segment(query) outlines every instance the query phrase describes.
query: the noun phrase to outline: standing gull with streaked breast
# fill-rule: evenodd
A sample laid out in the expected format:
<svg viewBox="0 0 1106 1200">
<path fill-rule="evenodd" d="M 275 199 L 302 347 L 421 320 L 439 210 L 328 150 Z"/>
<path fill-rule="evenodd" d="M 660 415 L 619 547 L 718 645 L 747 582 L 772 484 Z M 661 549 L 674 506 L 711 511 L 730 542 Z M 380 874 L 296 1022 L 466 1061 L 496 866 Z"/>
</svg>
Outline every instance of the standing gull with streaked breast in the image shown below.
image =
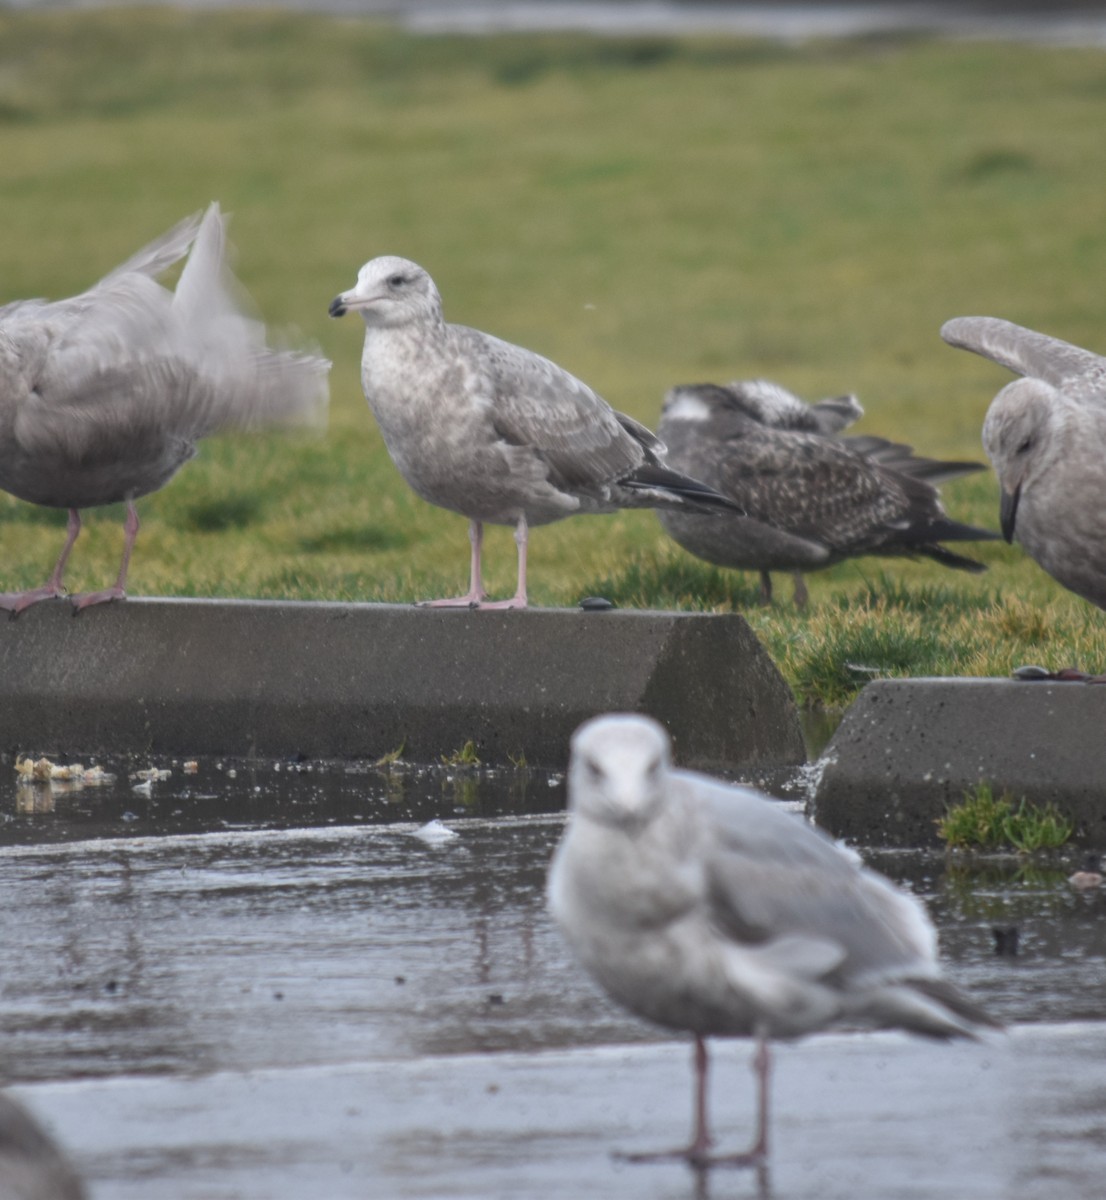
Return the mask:
<svg viewBox="0 0 1106 1200">
<path fill-rule="evenodd" d="M 694 1133 L 689 1146 L 626 1156 L 634 1161 L 682 1159 L 694 1166 L 764 1164 L 768 1148 L 769 1038 L 793 1038 L 833 1026 L 899 1028 L 940 1039 L 971 1037 L 993 1021 L 943 977 L 938 963 L 936 932 L 920 901 L 862 865 L 857 856 L 758 792 L 672 767 L 669 735 L 656 721 L 638 715 L 613 714 L 588 721 L 573 734 L 568 772 L 569 821 L 548 871 L 550 912 L 582 965 L 617 1002 L 655 1024 L 693 1034 L 695 1049 Z M 707 1114 L 707 1037 L 750 1036 L 757 1038 L 758 1117 L 755 1143 L 743 1154 L 714 1155 Z"/>
<path fill-rule="evenodd" d="M 982 430 L 984 448 L 993 464 L 1002 490 L 1000 512 L 1002 532 L 1008 542 L 1017 540 L 1029 555 L 1062 585 L 1100 608 L 1106 608 L 1106 357 L 995 317 L 961 317 L 945 322 L 940 334 L 948 344 L 975 352 L 1025 377 L 1004 386 L 991 401 Z"/>
<path fill-rule="evenodd" d="M 337 318 L 352 310 L 363 316 L 366 329 L 361 368 L 363 390 L 393 461 L 410 487 L 426 501 L 470 518 L 470 590 L 460 597 L 423 602 L 443 607 L 519 608 L 527 606 L 527 529 L 576 514 L 612 512 L 623 508 L 670 507 L 702 512 L 736 507 L 700 482 L 666 467 L 664 444 L 642 424 L 610 407 L 595 391 L 547 358 L 483 332 L 444 321 L 439 291 L 425 269 L 404 258 L 384 255 L 362 266 L 355 287 L 335 297 L 328 311 Z M 482 579 L 481 555 L 484 523 L 514 526 L 518 557 L 517 589 L 509 600 L 488 602 Z"/>
<path fill-rule="evenodd" d="M 0 306 L 0 487 L 24 501 L 69 510 L 67 538 L 48 583 L 25 592 L 0 594 L 0 607 L 15 615 L 39 601 L 65 595 L 64 569 L 81 527 L 80 509 L 119 502 L 126 503 L 124 551 L 114 586 L 72 598 L 74 609 L 123 598 L 130 557 L 139 526 L 135 500 L 164 486 L 195 453 L 196 441 L 219 431 L 255 429 L 273 425 L 317 425 L 326 411 L 328 361 L 316 356 L 266 346 L 264 325 L 241 312 L 240 290 L 227 265 L 225 222 L 216 203 L 201 217 L 190 217 L 142 249 L 83 294 L 62 301 L 27 300 Z M 155 279 L 187 254 L 187 260 L 172 293 Z"/>
<path fill-rule="evenodd" d="M 706 522 L 689 513 L 659 512 L 658 516 L 669 535 L 689 552 L 718 565 L 760 572 L 762 601 L 771 601 L 771 570 L 792 571 L 796 607 L 804 607 L 808 596 L 802 573 L 865 555 L 927 557 L 949 568 L 976 572 L 986 569 L 982 563 L 947 550 L 942 541 L 996 539 L 998 534 L 949 519 L 941 505 L 936 484 L 984 468 L 982 463 L 932 460 L 914 455 L 911 447 L 873 436 L 835 436 L 864 413 L 854 396 L 844 396 L 808 405 L 779 385 L 762 379 L 726 384 L 680 385 L 667 393 L 658 430 L 669 448 L 669 462 L 727 496 L 744 511 Z"/>
</svg>

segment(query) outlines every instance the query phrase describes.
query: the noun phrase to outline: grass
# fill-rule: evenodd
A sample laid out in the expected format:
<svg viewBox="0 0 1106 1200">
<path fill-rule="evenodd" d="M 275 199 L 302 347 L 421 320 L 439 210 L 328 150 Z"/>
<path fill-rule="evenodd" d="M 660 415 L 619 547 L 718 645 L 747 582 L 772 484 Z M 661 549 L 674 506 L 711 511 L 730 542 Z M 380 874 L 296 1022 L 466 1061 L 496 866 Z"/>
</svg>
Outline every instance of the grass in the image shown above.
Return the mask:
<svg viewBox="0 0 1106 1200">
<path fill-rule="evenodd" d="M 449 754 L 442 756 L 443 764 L 454 766 L 481 766 L 481 761 L 477 754 L 474 742 L 470 739 L 465 742 L 463 746 Z"/>
<path fill-rule="evenodd" d="M 432 270 L 450 316 L 553 356 L 634 417 L 655 424 L 664 390 L 677 381 L 767 375 L 809 397 L 855 390 L 868 410 L 858 430 L 909 441 L 925 454 L 978 458 L 981 417 L 1006 373 L 940 343 L 936 329 L 955 313 L 996 313 L 1101 350 L 1100 285 L 1106 269 L 1101 183 L 1106 157 L 1106 56 L 1099 51 L 885 39 L 789 46 L 748 40 L 507 36 L 482 39 L 419 38 L 364 21 L 267 12 L 181 12 L 127 8 L 110 11 L 0 12 L 0 204 L 0 299 L 76 293 L 173 222 L 217 197 L 232 214 L 240 276 L 270 323 L 297 328 L 333 359 L 331 427 L 325 439 L 213 439 L 164 491 L 139 503 L 143 522 L 130 578 L 133 593 L 403 601 L 459 591 L 468 567 L 464 520 L 415 499 L 395 473 L 359 394 L 359 324 L 328 321 L 325 307 L 369 256 L 395 251 Z M 1003 673 L 1024 660 L 1055 667 L 1106 663 L 1103 622 L 1021 554 L 1000 543 L 978 547 L 989 573 L 968 578 L 925 563 L 861 561 L 810 576 L 810 614 L 795 614 L 783 578 L 772 610 L 755 607 L 756 579 L 702 565 L 669 544 L 651 513 L 628 513 L 541 528 L 530 542 L 533 602 L 564 606 L 596 591 L 624 604 L 746 612 L 802 699 L 839 705 L 874 673 Z M 60 547 L 65 517 L 0 496 L 5 588 L 44 580 Z M 74 589 L 105 585 L 118 567 L 120 510 L 91 515 L 70 565 Z M 998 492 L 990 474 L 955 481 L 944 490 L 953 517 L 995 528 Z M 499 595 L 513 590 L 514 549 L 509 530 L 489 532 L 488 584 Z"/>
<path fill-rule="evenodd" d="M 1074 823 L 1051 803 L 1040 805 L 1031 803 L 1023 797 L 1016 803 L 1009 793 L 995 794 L 991 784 L 983 782 L 965 792 L 962 804 L 951 806 L 938 823 L 938 836 L 952 849 L 971 849 L 994 850 L 1010 847 L 1027 854 L 1042 849 L 1055 849 L 1067 842 L 1074 831 Z"/>
</svg>

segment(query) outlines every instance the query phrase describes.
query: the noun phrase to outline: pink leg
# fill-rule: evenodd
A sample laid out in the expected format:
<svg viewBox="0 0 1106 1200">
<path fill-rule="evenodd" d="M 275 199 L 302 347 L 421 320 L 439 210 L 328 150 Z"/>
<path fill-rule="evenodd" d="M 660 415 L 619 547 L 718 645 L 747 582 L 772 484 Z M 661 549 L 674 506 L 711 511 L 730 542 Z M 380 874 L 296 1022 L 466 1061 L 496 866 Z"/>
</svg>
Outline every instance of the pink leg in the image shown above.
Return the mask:
<svg viewBox="0 0 1106 1200">
<path fill-rule="evenodd" d="M 693 1160 L 705 1159 L 713 1142 L 709 1132 L 707 1111 L 708 1107 L 708 1071 L 709 1061 L 706 1043 L 703 1037 L 695 1035 L 694 1046 L 695 1100 L 694 1109 L 694 1138 L 688 1150 L 688 1157 Z"/>
<path fill-rule="evenodd" d="M 99 591 L 76 596 L 72 600 L 74 611 L 78 612 L 93 605 L 126 598 L 125 585 L 131 555 L 140 523 L 133 501 L 128 499 L 126 503 L 126 516 L 124 524 L 125 537 L 123 555 L 119 572 L 114 586 Z"/>
<path fill-rule="evenodd" d="M 762 1034 L 757 1040 L 757 1048 L 754 1058 L 754 1069 L 757 1075 L 758 1107 L 757 1139 L 746 1155 L 755 1160 L 766 1160 L 768 1155 L 768 1132 L 771 1070 L 771 1053 L 767 1037 Z"/>
<path fill-rule="evenodd" d="M 518 551 L 518 581 L 515 595 L 510 600 L 488 602 L 482 581 L 481 558 L 483 524 L 475 519 L 470 522 L 470 538 L 472 549 L 469 593 L 460 597 L 419 602 L 419 607 L 465 607 L 486 610 L 498 610 L 527 607 L 526 575 L 527 567 L 528 524 L 524 515 L 518 519 L 514 535 Z"/>
<path fill-rule="evenodd" d="M 625 1161 L 641 1163 L 682 1160 L 697 1170 L 714 1166 L 763 1167 L 767 1157 L 768 1104 L 770 1071 L 770 1052 L 766 1037 L 758 1036 L 753 1065 L 757 1078 L 758 1111 L 756 1141 L 747 1152 L 729 1155 L 711 1155 L 710 1150 L 713 1140 L 710 1134 L 707 1111 L 708 1055 L 705 1039 L 695 1034 L 694 1053 L 694 1135 L 689 1146 L 669 1151 L 616 1155 Z"/>
<path fill-rule="evenodd" d="M 470 589 L 464 596 L 418 602 L 419 607 L 462 607 L 473 608 L 479 606 L 486 596 L 482 581 L 481 555 L 482 551 L 483 523 L 474 519 L 470 521 L 469 536 L 471 547 L 470 570 Z"/>
<path fill-rule="evenodd" d="M 73 546 L 81 530 L 81 521 L 78 509 L 69 509 L 67 525 L 67 538 L 50 578 L 44 586 L 21 593 L 0 594 L 0 610 L 8 610 L 14 617 L 34 604 L 43 600 L 61 597 L 66 594 L 63 582 L 64 569 Z"/>
<path fill-rule="evenodd" d="M 518 571 L 516 592 L 512 599 L 492 602 L 484 601 L 476 606 L 483 610 L 501 610 L 527 607 L 527 589 L 526 584 L 527 566 L 528 526 L 525 515 L 521 515 L 518 520 L 514 535 L 518 553 Z"/>
</svg>

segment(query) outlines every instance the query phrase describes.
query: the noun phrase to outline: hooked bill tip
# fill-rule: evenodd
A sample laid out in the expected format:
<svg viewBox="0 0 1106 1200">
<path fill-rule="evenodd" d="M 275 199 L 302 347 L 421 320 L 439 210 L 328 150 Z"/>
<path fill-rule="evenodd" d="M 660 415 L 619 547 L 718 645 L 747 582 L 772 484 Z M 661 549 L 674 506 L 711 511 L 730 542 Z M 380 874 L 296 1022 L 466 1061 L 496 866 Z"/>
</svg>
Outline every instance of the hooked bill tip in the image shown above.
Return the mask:
<svg viewBox="0 0 1106 1200">
<path fill-rule="evenodd" d="M 330 316 L 335 318 L 344 316 L 347 311 L 347 307 L 341 296 L 337 296 L 329 305 L 328 312 Z"/>
</svg>

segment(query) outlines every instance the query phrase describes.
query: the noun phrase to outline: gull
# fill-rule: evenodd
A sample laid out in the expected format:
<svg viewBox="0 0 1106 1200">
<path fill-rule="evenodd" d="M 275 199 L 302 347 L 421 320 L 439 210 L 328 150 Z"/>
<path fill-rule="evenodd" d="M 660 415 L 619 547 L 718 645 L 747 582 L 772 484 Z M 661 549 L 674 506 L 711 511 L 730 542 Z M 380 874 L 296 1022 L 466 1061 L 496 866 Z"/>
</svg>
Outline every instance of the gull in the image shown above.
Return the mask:
<svg viewBox="0 0 1106 1200">
<path fill-rule="evenodd" d="M 470 518 L 470 589 L 463 596 L 425 602 L 435 607 L 521 608 L 527 606 L 527 529 L 581 513 L 599 513 L 634 507 L 733 508 L 733 504 L 695 480 L 666 467 L 664 444 L 644 425 L 610 407 L 595 391 L 548 359 L 486 333 L 444 321 L 439 291 L 425 269 L 404 258 L 384 255 L 362 266 L 355 287 L 335 297 L 328 310 L 334 318 L 356 310 L 367 326 L 360 370 L 364 392 L 393 461 L 410 487 L 424 500 Z M 481 554 L 484 523 L 513 526 L 518 558 L 517 589 L 509 600 L 489 602 L 482 582 Z"/>
<path fill-rule="evenodd" d="M 569 821 L 549 868 L 547 892 L 551 913 L 582 965 L 618 1003 L 659 1026 L 691 1033 L 694 1040 L 694 1133 L 686 1148 L 628 1156 L 636 1161 L 682 1159 L 694 1166 L 764 1164 L 768 1148 L 769 1038 L 793 1038 L 834 1025 L 896 1027 L 940 1039 L 975 1036 L 980 1026 L 996 1024 L 943 977 L 937 959 L 936 932 L 922 905 L 801 818 L 756 791 L 672 767 L 670 738 L 657 721 L 638 715 L 610 714 L 587 721 L 573 734 L 568 771 Z M 715 1156 L 706 1112 L 707 1045 L 709 1036 L 754 1036 L 759 1113 L 754 1146 L 743 1154 Z"/>
<path fill-rule="evenodd" d="M 1100 608 L 1106 608 L 1106 476 L 1102 467 L 1106 456 L 1106 358 L 1061 340 L 995 317 L 961 317 L 945 322 L 940 334 L 948 344 L 975 352 L 1025 377 L 1003 386 L 990 404 L 983 426 L 983 444 L 1001 485 L 1000 513 L 1002 533 L 1008 542 L 1018 541 L 1028 554 L 1063 586 Z"/>
<path fill-rule="evenodd" d="M 985 468 L 982 463 L 941 461 L 915 456 L 911 447 L 876 437 L 837 437 L 864 412 L 853 395 L 808 405 L 777 384 L 763 380 L 676 386 L 667 394 L 658 431 L 669 447 L 668 461 L 734 501 L 744 512 L 706 521 L 688 513 L 658 512 L 663 528 L 686 550 L 717 565 L 760 572 L 762 601 L 772 600 L 771 570 L 793 572 L 796 607 L 804 608 L 808 595 L 802 573 L 863 555 L 926 556 L 948 567 L 977 573 L 985 565 L 945 549 L 941 541 L 996 539 L 998 534 L 949 519 L 940 503 L 937 483 Z"/>
<path fill-rule="evenodd" d="M 266 347 L 264 326 L 241 313 L 237 285 L 226 264 L 225 221 L 214 202 L 202 217 L 191 216 L 142 249 L 83 294 L 61 301 L 22 300 L 0 307 L 0 487 L 23 501 L 69 510 L 66 543 L 47 584 L 27 592 L 0 594 L 0 607 L 15 615 L 41 600 L 65 595 L 63 571 L 81 528 L 80 509 L 119 502 L 126 504 L 124 554 L 114 586 L 73 598 L 75 610 L 124 597 L 128 565 L 139 526 L 135 500 L 164 486 L 194 453 L 197 440 L 221 430 L 252 429 L 274 424 L 315 424 L 326 410 L 328 362 L 320 357 Z M 156 278 L 187 254 L 187 260 L 172 293 L 156 282 Z"/>
</svg>

